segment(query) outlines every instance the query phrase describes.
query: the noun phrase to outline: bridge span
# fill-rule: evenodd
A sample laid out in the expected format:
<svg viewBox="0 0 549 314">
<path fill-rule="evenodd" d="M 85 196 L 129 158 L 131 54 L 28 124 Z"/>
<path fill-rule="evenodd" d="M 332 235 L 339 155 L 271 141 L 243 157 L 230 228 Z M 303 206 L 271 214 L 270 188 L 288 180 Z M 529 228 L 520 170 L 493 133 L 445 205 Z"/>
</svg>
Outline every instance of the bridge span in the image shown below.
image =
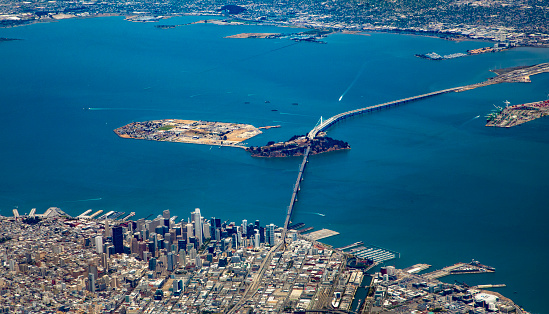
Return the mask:
<svg viewBox="0 0 549 314">
<path fill-rule="evenodd" d="M 285 243 L 286 240 L 286 235 L 293 211 L 294 206 L 297 199 L 297 195 L 300 189 L 300 185 L 303 178 L 303 174 L 308 161 L 309 156 L 311 148 L 311 144 L 309 143 L 304 154 L 302 163 L 301 163 L 299 171 L 296 182 L 294 185 L 293 191 L 290 203 L 288 207 L 287 214 L 282 235 L 282 238 Z"/>
<path fill-rule="evenodd" d="M 333 116 L 328 119 L 323 121 L 308 133 L 307 137 L 311 140 L 317 136 L 319 132 L 323 132 L 337 122 L 353 116 L 371 112 L 380 110 L 396 106 L 413 101 L 451 92 L 460 91 L 466 87 L 456 87 L 454 88 L 446 89 L 411 97 L 380 104 L 358 109 L 353 110 L 341 113 L 337 115 Z"/>
</svg>

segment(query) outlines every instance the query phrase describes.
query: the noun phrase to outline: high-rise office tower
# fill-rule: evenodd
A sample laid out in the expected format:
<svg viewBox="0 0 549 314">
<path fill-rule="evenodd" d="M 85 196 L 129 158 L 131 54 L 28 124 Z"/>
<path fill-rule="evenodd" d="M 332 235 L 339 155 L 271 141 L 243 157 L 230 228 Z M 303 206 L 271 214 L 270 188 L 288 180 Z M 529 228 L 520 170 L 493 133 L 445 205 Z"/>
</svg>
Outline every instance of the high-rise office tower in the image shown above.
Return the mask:
<svg viewBox="0 0 549 314">
<path fill-rule="evenodd" d="M 255 231 L 254 242 L 254 246 L 255 248 L 259 248 L 260 246 L 260 239 L 259 230 L 256 229 Z"/>
<path fill-rule="evenodd" d="M 190 223 L 186 224 L 186 230 L 187 242 L 189 242 L 189 238 L 194 236 L 193 227 L 194 226 Z"/>
<path fill-rule="evenodd" d="M 211 239 L 211 235 L 210 232 L 211 228 L 210 227 L 210 223 L 206 222 L 203 225 L 203 235 L 204 239 Z"/>
<path fill-rule="evenodd" d="M 192 215 L 194 222 L 194 228 L 195 236 L 197 239 L 199 246 L 203 245 L 202 228 L 202 219 L 201 215 L 200 210 L 199 208 L 196 208 Z"/>
<path fill-rule="evenodd" d="M 186 255 L 185 250 L 181 249 L 179 251 L 179 263 L 180 267 L 184 268 L 186 265 Z"/>
<path fill-rule="evenodd" d="M 103 252 L 103 239 L 101 235 L 99 235 L 95 237 L 95 241 L 96 251 L 98 254 L 102 254 Z"/>
<path fill-rule="evenodd" d="M 104 222 L 105 228 L 105 237 L 110 237 L 112 236 L 111 227 L 110 229 L 110 224 L 109 220 L 105 220 Z"/>
<path fill-rule="evenodd" d="M 123 236 L 123 229 L 121 226 L 117 226 L 113 228 L 112 229 L 113 244 L 115 249 L 115 253 L 124 253 Z"/>
<path fill-rule="evenodd" d="M 95 293 L 95 278 L 93 273 L 89 273 L 88 277 L 89 291 L 93 293 Z"/>
<path fill-rule="evenodd" d="M 243 220 L 242 221 L 242 233 L 245 237 L 247 233 L 247 220 L 245 219 Z"/>
<path fill-rule="evenodd" d="M 169 252 L 167 255 L 167 269 L 168 271 L 172 271 L 174 270 L 174 266 L 175 262 L 174 255 L 172 252 Z"/>
<path fill-rule="evenodd" d="M 151 259 L 150 257 L 149 264 L 149 270 L 154 271 L 156 270 L 156 258 L 152 257 Z"/>
<path fill-rule="evenodd" d="M 266 229 L 266 241 L 269 245 L 273 246 L 275 244 L 274 227 L 276 227 L 272 223 L 268 225 Z"/>
<path fill-rule="evenodd" d="M 131 243 L 131 253 L 136 253 L 136 255 L 139 251 L 139 243 L 137 239 L 137 238 L 133 237 L 135 238 L 132 238 Z"/>
<path fill-rule="evenodd" d="M 169 219 L 170 217 L 170 211 L 171 210 L 167 209 L 163 211 L 163 218 L 165 219 Z"/>
<path fill-rule="evenodd" d="M 260 226 L 259 228 L 260 242 L 261 243 L 265 243 L 265 228 Z"/>
</svg>

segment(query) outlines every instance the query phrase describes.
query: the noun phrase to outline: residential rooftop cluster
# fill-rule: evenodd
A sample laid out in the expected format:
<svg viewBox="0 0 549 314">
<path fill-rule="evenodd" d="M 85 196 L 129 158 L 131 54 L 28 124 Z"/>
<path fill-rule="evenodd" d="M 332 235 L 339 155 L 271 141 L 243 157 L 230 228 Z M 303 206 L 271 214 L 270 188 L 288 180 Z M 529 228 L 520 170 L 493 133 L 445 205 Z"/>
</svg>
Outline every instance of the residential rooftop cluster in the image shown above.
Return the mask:
<svg viewBox="0 0 549 314">
<path fill-rule="evenodd" d="M 65 18 L 107 15 L 135 15 L 144 17 L 133 20 L 140 21 L 156 21 L 146 16 L 163 17 L 186 14 L 209 15 L 230 15 L 248 22 L 281 25 L 291 25 L 312 28 L 340 31 L 373 31 L 408 32 L 457 39 L 480 39 L 511 43 L 526 46 L 549 46 L 549 6 L 546 2 L 534 0 L 511 1 L 475 0 L 384 1 L 380 0 L 360 1 L 348 1 L 336 0 L 323 2 L 308 0 L 299 1 L 285 0 L 276 2 L 260 0 L 252 2 L 236 3 L 223 1 L 217 2 L 198 0 L 181 2 L 172 0 L 154 1 L 137 1 L 122 2 L 109 0 L 101 1 L 26 1 L 0 0 L 0 26 L 10 26 Z M 237 4 L 247 10 L 225 10 L 221 9 L 228 4 Z"/>
<path fill-rule="evenodd" d="M 52 313 L 58 311 L 64 312 L 69 311 L 85 313 L 99 312 L 101 310 L 114 310 L 127 292 L 132 290 L 132 285 L 142 274 L 146 263 L 130 255 L 101 253 L 91 247 L 96 243 L 91 240 L 103 236 L 103 224 L 94 221 L 76 222 L 62 218 L 47 218 L 42 220 L 38 218 L 24 221 L 0 219 L 1 238 L 5 240 L 0 247 L 0 312 L 12 313 Z"/>
</svg>

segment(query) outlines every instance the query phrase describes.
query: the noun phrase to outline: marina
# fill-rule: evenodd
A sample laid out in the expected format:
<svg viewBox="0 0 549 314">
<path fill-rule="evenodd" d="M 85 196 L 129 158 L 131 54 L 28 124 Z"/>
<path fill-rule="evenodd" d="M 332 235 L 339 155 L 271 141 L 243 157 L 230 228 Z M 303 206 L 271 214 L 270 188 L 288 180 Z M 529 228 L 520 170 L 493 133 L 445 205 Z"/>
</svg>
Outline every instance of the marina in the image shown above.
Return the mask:
<svg viewBox="0 0 549 314">
<path fill-rule="evenodd" d="M 360 259 L 364 260 L 368 260 L 372 262 L 377 264 L 400 257 L 400 254 L 392 251 L 374 246 L 364 246 L 362 242 L 357 242 L 342 248 L 338 249 L 354 256 Z"/>
</svg>

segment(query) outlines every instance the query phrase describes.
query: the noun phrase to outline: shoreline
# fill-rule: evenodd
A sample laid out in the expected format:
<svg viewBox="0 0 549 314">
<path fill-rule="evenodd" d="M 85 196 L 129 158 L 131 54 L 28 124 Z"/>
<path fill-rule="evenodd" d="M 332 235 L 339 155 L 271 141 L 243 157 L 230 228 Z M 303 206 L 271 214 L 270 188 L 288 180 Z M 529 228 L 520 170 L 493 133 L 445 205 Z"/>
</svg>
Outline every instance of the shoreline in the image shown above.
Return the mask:
<svg viewBox="0 0 549 314">
<path fill-rule="evenodd" d="M 371 27 L 364 27 L 360 30 L 344 28 L 337 30 L 333 27 L 312 26 L 306 25 L 277 23 L 272 21 L 264 22 L 243 19 L 231 17 L 226 19 L 224 15 L 211 13 L 207 14 L 199 13 L 180 13 L 169 15 L 126 14 L 116 13 L 101 13 L 90 15 L 74 15 L 68 14 L 59 19 L 51 18 L 27 20 L 16 20 L 21 23 L 6 25 L 0 24 L 0 28 L 7 28 L 25 26 L 40 23 L 56 22 L 60 20 L 71 19 L 85 19 L 101 17 L 113 17 L 118 16 L 123 17 L 129 22 L 153 23 L 162 20 L 167 20 L 176 17 L 192 16 L 207 17 L 219 17 L 220 22 L 211 22 L 217 18 L 196 21 L 188 24 L 204 24 L 209 23 L 222 26 L 231 25 L 246 25 L 253 22 L 253 25 L 262 26 L 267 26 L 297 28 L 320 31 L 327 31 L 326 36 L 334 34 L 344 34 L 366 36 L 371 36 L 367 33 L 385 33 L 443 39 L 444 40 L 460 42 L 467 41 L 476 41 L 494 43 L 501 43 L 497 40 L 488 38 L 472 38 L 466 35 L 453 32 L 445 32 L 399 28 L 387 25 Z M 537 45 L 520 43 L 515 43 L 514 47 L 545 48 L 549 48 L 549 43 L 541 43 Z M 152 19 L 138 20 L 131 20 L 132 17 L 140 17 L 138 16 L 149 17 Z M 170 28 L 186 25 L 174 25 Z"/>
</svg>

